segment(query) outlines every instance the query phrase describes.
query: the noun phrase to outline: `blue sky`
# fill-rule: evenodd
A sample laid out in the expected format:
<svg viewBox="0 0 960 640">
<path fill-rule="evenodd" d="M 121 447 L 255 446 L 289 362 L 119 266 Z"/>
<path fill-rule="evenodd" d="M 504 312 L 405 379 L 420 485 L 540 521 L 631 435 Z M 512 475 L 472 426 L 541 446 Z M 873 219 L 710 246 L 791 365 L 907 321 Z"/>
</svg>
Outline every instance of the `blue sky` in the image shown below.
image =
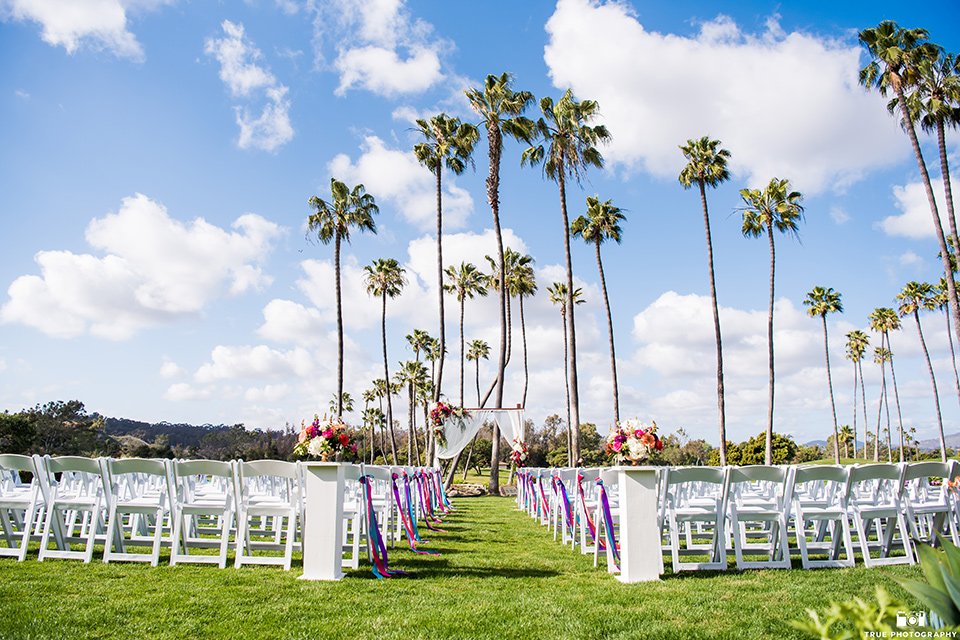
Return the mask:
<svg viewBox="0 0 960 640">
<path fill-rule="evenodd" d="M 329 197 L 330 176 L 366 187 L 379 203 L 378 234 L 356 234 L 343 255 L 347 356 L 344 387 L 357 398 L 381 372 L 378 304 L 362 290 L 362 267 L 378 257 L 395 257 L 406 267 L 410 284 L 387 310 L 391 368 L 414 355 L 403 338 L 416 327 L 437 334 L 432 175 L 412 158 L 413 120 L 442 112 L 474 121 L 462 92 L 492 73 L 511 72 L 517 88 L 556 98 L 566 89 L 597 102 L 614 141 L 601 149 L 607 165 L 567 192 L 572 217 L 584 212 L 586 195 L 610 199 L 627 213 L 623 243 L 602 248 L 617 344 L 621 413 L 717 443 L 715 357 L 700 198 L 676 182 L 684 161 L 676 145 L 707 134 L 730 151 L 733 179 L 708 194 L 724 337 L 728 439 L 742 441 L 766 427 L 766 341 L 769 253 L 766 241 L 741 236 L 738 189 L 785 177 L 805 196 L 800 241 L 778 236 L 776 291 L 777 429 L 804 443 L 832 431 L 820 319 L 807 317 L 801 300 L 816 285 L 842 292 L 845 311 L 828 319 L 840 424 L 853 422 L 853 368 L 844 357 L 845 332 L 867 328 L 867 314 L 888 305 L 908 280 L 938 281 L 942 271 L 910 144 L 878 96 L 858 88 L 855 74 L 866 61 L 856 31 L 891 18 L 906 27 L 924 27 L 947 51 L 960 52 L 960 8 L 955 2 L 739 3 L 457 2 L 382 0 L 257 0 L 214 3 L 167 0 L 0 0 L 0 206 L 4 243 L 0 282 L 0 409 L 14 411 L 52 400 L 81 399 L 90 411 L 139 420 L 281 427 L 325 410 L 337 380 L 331 248 L 304 239 L 309 196 Z M 544 290 L 563 276 L 562 230 L 556 186 L 535 169 L 519 168 L 520 145 L 505 145 L 500 199 L 506 244 L 534 257 L 540 294 L 526 303 L 531 379 L 526 414 L 537 423 L 564 408 L 561 323 Z M 581 417 L 606 431 L 612 415 L 606 328 L 593 249 L 574 243 L 574 270 L 587 302 L 577 309 Z M 481 265 L 494 247 L 484 189 L 486 147 L 475 152 L 476 169 L 445 181 L 444 262 Z M 932 391 L 915 324 L 908 318 L 892 340 L 904 424 L 925 439 L 937 433 Z M 924 334 L 933 356 L 947 433 L 960 430 L 960 413 L 943 314 L 922 315 Z M 468 301 L 465 336 L 497 345 L 496 305 L 493 298 Z M 457 304 L 448 297 L 446 393 L 458 401 Z M 869 424 L 875 429 L 880 385 L 879 366 L 865 362 Z M 517 338 L 504 403 L 519 403 L 524 377 Z M 933 180 L 940 181 L 934 140 L 923 138 Z M 467 368 L 467 405 L 475 404 L 472 367 Z M 954 164 L 960 156 L 956 131 L 947 140 Z M 481 363 L 481 387 L 489 385 L 494 367 Z"/>
</svg>

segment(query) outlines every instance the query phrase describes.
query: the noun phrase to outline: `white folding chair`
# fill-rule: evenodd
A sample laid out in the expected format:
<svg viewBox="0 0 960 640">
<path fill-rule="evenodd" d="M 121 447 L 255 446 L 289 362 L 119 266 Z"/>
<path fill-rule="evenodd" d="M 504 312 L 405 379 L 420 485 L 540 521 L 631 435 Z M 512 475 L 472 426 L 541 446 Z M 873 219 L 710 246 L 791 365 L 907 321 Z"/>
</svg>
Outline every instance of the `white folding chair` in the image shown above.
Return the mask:
<svg viewBox="0 0 960 640">
<path fill-rule="evenodd" d="M 732 467 L 727 471 L 729 488 L 728 509 L 736 559 L 738 569 L 776 568 L 791 569 L 788 535 L 788 520 L 792 485 L 789 468 L 776 466 L 746 466 L 742 467 Z M 767 556 L 766 560 L 745 561 L 744 554 L 762 554 Z M 766 544 L 751 543 L 750 539 L 766 538 Z M 760 529 L 748 528 L 748 523 L 763 524 Z"/>
<path fill-rule="evenodd" d="M 901 488 L 900 501 L 904 508 L 908 526 L 913 539 L 934 546 L 938 544 L 936 533 L 947 533 L 954 545 L 960 545 L 960 538 L 957 525 L 952 516 L 955 509 L 955 499 L 947 483 L 954 478 L 958 472 L 956 460 L 947 463 L 932 461 L 906 464 Z M 931 482 L 935 478 L 939 480 L 938 485 Z"/>
<path fill-rule="evenodd" d="M 104 516 L 103 512 L 106 501 L 106 488 L 100 461 L 96 459 L 70 456 L 42 459 L 43 468 L 37 469 L 41 482 L 46 482 L 48 498 L 38 559 L 42 561 L 48 558 L 81 559 L 86 564 L 92 560 L 95 542 L 105 537 Z M 75 551 L 70 547 L 74 544 L 82 545 L 83 551 Z M 50 536 L 54 536 L 55 548 L 49 548 Z"/>
<path fill-rule="evenodd" d="M 170 566 L 180 563 L 200 563 L 217 564 L 221 569 L 226 566 L 231 534 L 234 530 L 236 502 L 233 463 L 213 460 L 174 460 L 170 466 L 173 530 Z M 210 548 L 219 548 L 219 554 L 215 556 L 189 551 Z"/>
<path fill-rule="evenodd" d="M 904 475 L 901 467 L 894 464 L 870 464 L 851 467 L 847 499 L 860 545 L 864 563 L 867 567 L 896 564 L 916 564 L 906 517 L 900 499 Z M 902 548 L 904 555 L 890 555 L 893 550 Z M 876 529 L 876 541 L 869 540 L 873 529 Z M 871 551 L 879 551 L 879 557 L 872 557 Z"/>
<path fill-rule="evenodd" d="M 831 567 L 853 567 L 855 562 L 847 503 L 849 492 L 849 471 L 851 467 L 845 466 L 816 465 L 796 468 L 794 472 L 791 515 L 804 569 Z M 828 555 L 825 560 L 811 560 L 810 551 Z M 807 522 L 813 525 L 808 531 Z"/>
<path fill-rule="evenodd" d="M 687 467 L 667 470 L 666 480 L 667 512 L 673 568 L 674 573 L 683 570 L 727 570 L 725 517 L 728 495 L 728 477 L 724 468 L 708 467 Z M 707 561 L 681 562 L 681 556 L 707 556 Z M 686 544 L 681 548 L 680 534 L 682 529 Z M 699 542 L 708 537 L 709 542 Z"/>
<path fill-rule="evenodd" d="M 40 489 L 40 484 L 33 457 L 15 454 L 2 454 L 0 458 L 0 522 L 6 547 L 0 547 L 0 556 L 16 556 L 19 562 L 25 560 L 33 529 L 44 506 L 43 496 Z M 31 482 L 25 484 L 21 479 L 20 472 L 31 473 Z"/>
<path fill-rule="evenodd" d="M 260 460 L 249 462 L 239 460 L 236 464 L 237 524 L 237 547 L 234 566 L 238 568 L 245 564 L 281 565 L 286 570 L 290 570 L 298 520 L 302 509 L 302 478 L 298 463 L 273 460 Z M 261 536 L 251 535 L 251 519 L 276 518 L 277 537 L 270 540 L 254 539 Z M 282 556 L 256 554 L 257 551 L 278 551 L 283 551 Z M 285 536 L 282 533 L 284 520 L 286 524 Z"/>
<path fill-rule="evenodd" d="M 157 566 L 165 528 L 169 531 L 170 503 L 168 497 L 167 465 L 165 460 L 133 458 L 129 459 L 105 459 L 103 465 L 109 489 L 107 493 L 107 534 L 103 558 L 103 562 L 120 561 L 150 562 L 152 566 Z M 128 547 L 150 546 L 150 554 L 129 551 Z M 123 526 L 126 519 L 128 526 Z"/>
</svg>

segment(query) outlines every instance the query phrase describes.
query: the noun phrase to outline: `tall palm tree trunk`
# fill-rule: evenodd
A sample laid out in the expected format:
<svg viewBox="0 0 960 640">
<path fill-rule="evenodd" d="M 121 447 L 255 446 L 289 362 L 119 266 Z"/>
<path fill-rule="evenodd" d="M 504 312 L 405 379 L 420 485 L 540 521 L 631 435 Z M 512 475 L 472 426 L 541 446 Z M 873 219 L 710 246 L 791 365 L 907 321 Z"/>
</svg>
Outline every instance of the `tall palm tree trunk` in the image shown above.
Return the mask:
<svg viewBox="0 0 960 640">
<path fill-rule="evenodd" d="M 878 417 L 876 431 L 874 458 L 874 462 L 879 462 L 880 432 L 880 428 L 883 408 L 887 393 L 886 390 L 885 365 L 885 361 L 881 362 L 882 378 L 881 394 L 878 406 Z"/>
<path fill-rule="evenodd" d="M 564 333 L 564 366 L 567 416 L 567 456 L 568 454 L 567 466 L 570 467 L 574 466 L 572 460 L 572 428 L 570 404 L 570 388 L 568 362 L 568 339 L 566 313 L 562 313 Z"/>
<path fill-rule="evenodd" d="M 341 237 L 338 232 L 335 237 L 335 290 L 337 309 L 336 307 L 338 342 L 338 366 L 337 389 L 337 418 L 342 418 L 343 384 L 343 367 L 344 363 L 343 346 L 343 328 L 342 309 L 341 286 L 340 252 L 341 246 Z"/>
<path fill-rule="evenodd" d="M 899 437 L 900 441 L 899 446 L 899 461 L 903 462 L 905 458 L 903 433 L 902 414 L 899 400 L 898 389 L 895 376 L 895 372 L 892 351 L 891 352 L 891 373 L 895 398 L 895 402 L 897 411 L 898 419 Z"/>
<path fill-rule="evenodd" d="M 614 335 L 613 331 L 611 310 L 605 280 L 605 276 L 601 260 L 600 245 L 599 241 L 595 242 L 596 254 L 606 312 L 608 327 L 609 344 L 611 364 L 611 370 L 613 390 L 613 402 L 614 424 L 618 424 L 620 419 L 619 409 L 618 385 L 615 353 L 614 346 Z"/>
<path fill-rule="evenodd" d="M 499 126 L 487 126 L 488 138 L 489 173 L 486 181 L 488 200 L 491 207 L 497 247 L 498 276 L 501 285 L 498 289 L 498 303 L 500 330 L 500 341 L 498 357 L 498 370 L 496 386 L 495 405 L 497 409 L 502 408 L 505 379 L 507 340 L 506 298 L 504 252 L 499 215 L 499 172 L 502 148 L 502 136 Z M 499 426 L 495 422 L 492 432 L 491 467 L 488 490 L 491 495 L 499 495 L 499 468 L 500 432 Z"/>
<path fill-rule="evenodd" d="M 459 331 L 460 366 L 460 382 L 459 391 L 460 407 L 464 406 L 464 378 L 465 360 L 464 337 L 464 321 L 465 293 L 461 295 L 460 306 Z"/>
<path fill-rule="evenodd" d="M 953 243 L 955 249 L 960 250 L 960 238 L 958 235 L 957 225 L 955 215 L 947 152 L 945 138 L 945 126 L 943 118 L 938 118 L 937 123 L 937 133 L 941 167 L 941 173 L 944 186 L 950 233 Z"/>
<path fill-rule="evenodd" d="M 392 403 L 389 380 L 390 381 L 388 365 L 386 327 L 385 321 L 386 315 L 386 299 L 387 301 L 386 289 L 382 294 L 382 333 L 384 376 L 387 405 L 387 419 L 391 437 L 391 449 L 394 466 L 398 464 L 397 460 L 396 443 L 393 426 Z M 386 453 L 384 449 L 384 456 L 386 459 Z"/>
<path fill-rule="evenodd" d="M 923 336 L 920 322 L 918 309 L 914 309 L 914 314 L 922 347 L 925 355 L 932 383 L 939 428 L 941 458 L 942 462 L 947 462 L 945 437 L 944 435 L 941 411 L 937 386 L 933 368 L 929 353 Z"/>
<path fill-rule="evenodd" d="M 954 322 L 954 329 L 960 339 L 960 303 L 953 275 L 951 262 L 949 256 L 949 250 L 943 230 L 929 174 L 924 160 L 911 113 L 904 94 L 903 84 L 899 76 L 895 76 L 893 84 L 904 119 L 905 126 L 922 178 L 938 241 L 947 282 L 949 306 Z M 955 229 L 951 229 L 952 233 L 956 233 Z"/>
<path fill-rule="evenodd" d="M 565 167 L 561 160 L 557 172 L 561 203 L 567 287 L 568 294 L 566 299 L 568 325 L 565 330 L 569 341 L 569 351 L 567 355 L 569 359 L 569 381 L 568 388 L 570 399 L 568 405 L 570 409 L 571 451 L 571 466 L 579 466 L 580 460 L 579 427 L 580 429 L 578 381 L 576 355 L 576 345 L 574 303 L 574 292 L 572 260 L 570 246 L 570 230 L 565 193 Z"/>
<path fill-rule="evenodd" d="M 765 462 L 768 466 L 772 464 L 772 444 L 775 382 L 774 353 L 774 336 L 773 332 L 775 289 L 774 291 L 775 273 L 775 250 L 772 219 L 767 225 L 770 249 L 770 294 L 768 318 L 768 357 L 769 379 L 768 402 L 768 416 L 766 435 Z"/>
<path fill-rule="evenodd" d="M 952 333 L 949 310 L 949 305 L 945 312 L 945 316 L 947 327 L 947 332 L 950 348 L 952 366 L 955 377 L 955 383 L 957 392 L 958 400 L 960 400 L 960 373 L 958 370 L 956 359 L 956 355 Z"/>
<path fill-rule="evenodd" d="M 521 407 L 525 408 L 529 381 L 527 343 L 525 329 L 525 325 L 523 305 L 523 294 L 519 298 L 519 307 L 521 323 L 521 329 L 524 360 L 524 389 L 522 399 Z M 479 382 L 478 384 L 478 398 L 479 396 Z"/>
<path fill-rule="evenodd" d="M 865 395 L 865 387 L 862 372 L 862 362 L 858 360 L 857 365 L 859 373 L 861 390 L 861 397 L 864 419 L 864 444 L 863 457 L 867 458 L 867 436 L 868 426 L 867 409 Z"/>
<path fill-rule="evenodd" d="M 441 189 L 442 163 L 438 163 L 436 171 L 437 203 L 437 254 L 439 329 L 439 353 L 435 385 L 434 402 L 440 402 L 441 392 L 444 360 L 446 348 L 445 341 L 445 326 L 444 303 L 442 245 L 442 204 Z"/>
<path fill-rule="evenodd" d="M 700 181 L 699 186 L 703 211 L 707 246 L 708 268 L 717 353 L 717 382 L 719 425 L 719 437 L 720 463 L 722 467 L 726 465 L 725 411 L 722 350 L 721 327 L 720 323 L 716 290 L 711 233 L 704 182 Z"/>
<path fill-rule="evenodd" d="M 832 378 L 829 354 L 826 316 L 824 313 L 822 317 L 824 332 L 824 338 L 825 356 L 827 368 L 828 381 L 834 425 L 835 445 L 835 450 L 836 464 L 840 464 L 839 447 L 838 439 L 839 435 L 835 403 L 832 384 Z M 854 430 L 854 445 L 856 435 Z"/>
<path fill-rule="evenodd" d="M 857 432 L 857 414 L 858 414 L 856 401 L 858 392 L 858 377 L 857 360 L 854 363 L 854 385 L 853 408 L 854 412 L 853 417 L 853 443 L 854 457 L 856 457 L 857 450 L 856 446 Z M 866 424 L 866 415 L 864 421 Z M 864 441 L 866 441 L 866 437 Z"/>
</svg>

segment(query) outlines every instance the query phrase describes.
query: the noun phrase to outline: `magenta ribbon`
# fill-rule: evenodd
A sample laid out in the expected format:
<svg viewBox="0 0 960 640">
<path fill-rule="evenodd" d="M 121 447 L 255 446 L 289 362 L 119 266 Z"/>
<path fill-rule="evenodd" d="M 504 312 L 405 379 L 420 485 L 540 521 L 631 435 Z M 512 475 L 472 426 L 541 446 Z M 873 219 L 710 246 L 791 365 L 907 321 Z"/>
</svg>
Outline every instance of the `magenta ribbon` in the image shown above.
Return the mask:
<svg viewBox="0 0 960 640">
<path fill-rule="evenodd" d="M 387 548 L 383 541 L 378 524 L 375 510 L 373 506 L 371 491 L 369 484 L 373 476 L 362 476 L 360 481 L 364 488 L 367 515 L 373 560 L 372 571 L 377 578 L 381 579 L 406 572 L 398 570 L 392 570 L 388 568 Z"/>
<path fill-rule="evenodd" d="M 617 543 L 615 533 L 613 528 L 614 524 L 606 491 L 602 481 L 599 478 L 596 482 L 600 491 L 600 496 L 607 536 L 611 543 L 610 546 L 612 553 L 614 563 L 618 571 L 620 570 L 620 561 L 619 546 Z"/>
<path fill-rule="evenodd" d="M 405 491 L 407 499 L 406 505 L 401 501 L 398 487 L 396 482 L 399 477 L 395 472 L 392 476 L 392 483 L 395 500 L 403 522 L 411 548 L 415 553 L 429 555 L 439 555 L 439 553 L 434 551 L 422 551 L 417 548 L 417 543 L 423 542 L 419 537 L 416 527 L 416 522 L 413 516 L 412 503 L 409 490 L 409 485 L 405 472 L 404 477 L 406 484 Z"/>
<path fill-rule="evenodd" d="M 566 491 L 565 485 L 559 477 L 554 477 L 555 487 L 555 491 L 559 491 L 563 504 L 566 521 L 569 529 L 573 530 L 574 523 L 573 514 L 571 510 L 567 492 Z"/>
</svg>

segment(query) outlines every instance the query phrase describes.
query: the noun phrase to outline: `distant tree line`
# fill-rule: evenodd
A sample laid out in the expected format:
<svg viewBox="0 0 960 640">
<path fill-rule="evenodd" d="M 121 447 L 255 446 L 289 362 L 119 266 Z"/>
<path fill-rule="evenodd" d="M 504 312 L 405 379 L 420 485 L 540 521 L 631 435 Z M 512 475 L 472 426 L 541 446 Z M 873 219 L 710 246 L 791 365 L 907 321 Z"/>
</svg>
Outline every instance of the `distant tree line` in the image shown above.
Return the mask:
<svg viewBox="0 0 960 640">
<path fill-rule="evenodd" d="M 106 418 L 96 413 L 88 414 L 82 401 L 50 402 L 13 414 L 0 412 L 0 452 L 25 454 L 232 460 L 278 459 L 294 460 L 299 429 L 288 423 L 276 430 L 247 429 L 243 424 L 199 426 L 161 422 L 153 424 L 120 418 Z M 527 465 L 533 467 L 567 467 L 569 439 L 566 420 L 555 414 L 546 418 L 539 429 L 527 419 L 524 438 L 529 454 Z M 690 439 L 682 428 L 668 435 L 660 435 L 665 447 L 650 459 L 649 464 L 673 466 L 716 465 L 720 464 L 720 451 L 702 439 Z M 825 459 L 833 449 L 832 435 L 824 445 L 798 445 L 791 437 L 774 433 L 772 456 L 773 464 L 796 464 Z M 457 461 L 456 473 L 464 475 L 471 468 L 480 473 L 490 465 L 494 424 L 487 422 Z M 345 461 L 390 464 L 381 428 L 381 436 L 359 427 L 352 436 L 358 445 L 357 453 L 346 456 Z M 580 467 L 611 465 L 605 453 L 605 438 L 592 423 L 581 423 Z M 727 463 L 733 465 L 765 464 L 766 434 L 761 433 L 741 443 L 726 442 Z M 396 433 L 399 464 L 418 464 L 416 459 L 406 459 L 408 433 Z M 940 451 L 922 452 L 914 442 L 906 451 L 908 460 L 940 459 Z M 843 457 L 857 458 L 848 427 L 840 430 Z M 498 453 L 499 462 L 506 464 L 510 458 L 510 446 L 503 446 Z M 881 455 L 893 459 L 892 455 L 881 444 Z M 421 429 L 416 429 L 413 437 L 422 437 Z M 874 448 L 869 434 L 868 452 Z M 947 456 L 955 454 L 948 448 Z"/>
</svg>

